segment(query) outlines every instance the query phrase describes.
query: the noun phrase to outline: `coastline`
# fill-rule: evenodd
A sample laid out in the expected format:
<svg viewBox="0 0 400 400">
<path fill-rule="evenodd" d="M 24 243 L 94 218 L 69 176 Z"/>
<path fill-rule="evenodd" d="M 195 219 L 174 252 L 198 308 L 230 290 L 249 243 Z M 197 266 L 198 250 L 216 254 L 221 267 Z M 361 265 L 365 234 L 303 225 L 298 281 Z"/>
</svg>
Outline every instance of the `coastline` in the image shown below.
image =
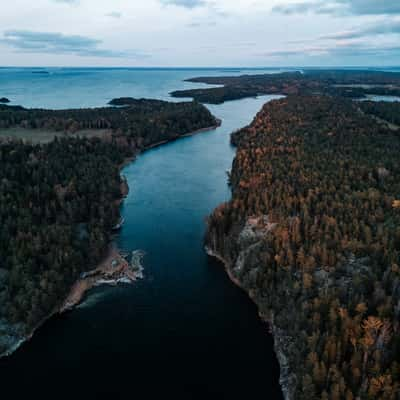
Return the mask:
<svg viewBox="0 0 400 400">
<path fill-rule="evenodd" d="M 143 269 L 140 263 L 141 253 L 139 255 L 139 259 L 137 265 L 130 265 L 120 253 L 118 249 L 112 245 L 111 244 L 101 262 L 93 269 L 83 274 L 72 286 L 67 296 L 50 314 L 45 317 L 33 328 L 25 335 L 19 335 L 14 337 L 14 343 L 4 352 L 0 354 L 0 358 L 11 356 L 16 351 L 26 342 L 30 340 L 38 329 L 49 320 L 58 314 L 59 315 L 72 310 L 81 303 L 88 291 L 97 286 L 104 285 L 116 285 L 119 283 L 125 283 L 130 284 L 143 277 L 142 273 Z M 116 266 L 112 263 L 117 260 L 119 264 Z"/>
<path fill-rule="evenodd" d="M 220 127 L 222 123 L 221 119 L 216 118 L 216 124 L 209 127 L 202 128 L 188 133 L 186 134 L 178 135 L 173 138 L 161 141 L 158 142 L 151 145 L 146 146 L 142 151 L 146 151 L 163 145 L 172 142 L 181 138 L 193 136 L 197 134 L 211 131 L 215 130 Z"/>
<path fill-rule="evenodd" d="M 290 372 L 285 351 L 286 342 L 284 332 L 282 332 L 275 326 L 273 312 L 271 311 L 271 315 L 269 316 L 261 312 L 255 295 L 251 290 L 247 290 L 240 280 L 234 276 L 233 271 L 232 264 L 219 253 L 206 245 L 204 248 L 208 256 L 217 259 L 223 266 L 229 278 L 235 285 L 246 293 L 251 301 L 256 305 L 258 311 L 258 315 L 261 320 L 269 326 L 268 332 L 272 335 L 274 344 L 274 349 L 280 368 L 280 374 L 279 381 L 282 391 L 285 400 L 294 400 L 294 397 L 292 383 L 295 378 Z"/>
<path fill-rule="evenodd" d="M 92 270 L 81 275 L 80 279 L 75 282 L 70 291 L 69 294 L 58 311 L 61 314 L 67 311 L 72 310 L 81 303 L 87 293 L 88 292 L 95 287 L 102 285 L 112 285 L 114 286 L 120 283 L 125 283 L 130 284 L 143 277 L 142 273 L 143 269 L 139 260 L 137 264 L 129 263 L 120 253 L 117 248 L 111 245 L 107 253 L 102 262 L 98 265 L 96 269 Z"/>
<path fill-rule="evenodd" d="M 53 311 L 46 316 L 25 335 L 14 335 L 10 341 L 12 342 L 4 352 L 0 354 L 0 358 L 9 357 L 25 343 L 32 339 L 37 330 L 46 322 L 58 314 L 73 310 L 83 299 L 85 294 L 94 287 L 103 284 L 133 283 L 136 279 L 128 276 L 122 276 L 115 279 L 101 281 L 101 278 L 99 278 L 100 283 L 92 282 L 88 284 L 83 283 L 80 276 L 71 287 L 67 296 L 55 307 Z M 119 166 L 120 174 L 124 167 L 135 161 L 138 154 L 167 143 L 175 141 L 182 137 L 186 137 L 193 136 L 199 133 L 211 131 L 216 129 L 222 124 L 222 120 L 216 118 L 216 124 L 210 127 L 203 128 L 183 135 L 179 135 L 173 138 L 159 142 L 135 152 L 130 156 L 126 157 Z M 84 274 L 90 274 L 103 271 L 107 274 L 108 268 L 103 266 L 110 260 L 110 253 L 118 258 L 123 258 L 116 247 L 112 248 L 110 243 L 101 261 Z M 129 186 L 126 180 L 121 177 L 121 197 L 116 200 L 117 204 L 121 205 L 129 192 Z M 142 273 L 141 268 L 138 273 Z M 10 328 L 14 328 L 10 323 Z"/>
</svg>

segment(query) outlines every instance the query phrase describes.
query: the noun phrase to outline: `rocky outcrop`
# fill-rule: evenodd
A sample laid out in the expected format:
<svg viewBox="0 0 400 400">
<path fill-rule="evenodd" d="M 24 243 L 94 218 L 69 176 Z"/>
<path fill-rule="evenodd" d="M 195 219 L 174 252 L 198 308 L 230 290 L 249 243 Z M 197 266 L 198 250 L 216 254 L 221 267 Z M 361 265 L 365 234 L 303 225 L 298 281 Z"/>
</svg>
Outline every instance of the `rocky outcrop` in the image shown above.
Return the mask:
<svg viewBox="0 0 400 400">
<path fill-rule="evenodd" d="M 82 300 L 89 290 L 100 285 L 116 285 L 122 283 L 132 283 L 139 279 L 143 278 L 143 269 L 141 261 L 144 253 L 140 251 L 136 251 L 132 253 L 130 263 L 126 257 L 122 256 L 117 249 L 111 248 L 108 254 L 100 265 L 94 270 L 84 273 L 72 288 L 70 292 L 60 309 L 60 313 L 70 310 L 80 304 Z"/>
<path fill-rule="evenodd" d="M 274 338 L 274 348 L 280 367 L 280 383 L 285 400 L 295 400 L 296 376 L 290 366 L 290 351 L 295 350 L 295 340 L 282 329 L 275 324 L 275 313 L 273 309 L 265 305 L 264 296 L 250 283 L 252 279 L 251 276 L 255 276 L 257 272 L 257 266 L 251 271 L 246 272 L 247 265 L 252 262 L 252 258 L 259 252 L 262 247 L 263 238 L 275 228 L 276 224 L 270 223 L 267 216 L 249 218 L 241 229 L 237 227 L 232 230 L 233 234 L 222 237 L 215 236 L 215 232 L 209 230 L 207 234 L 205 250 L 209 256 L 216 258 L 224 264 L 227 274 L 234 283 L 245 291 L 258 307 L 260 318 L 270 325 L 270 330 Z"/>
<path fill-rule="evenodd" d="M 21 345 L 32 337 L 36 330 L 47 320 L 53 316 L 71 310 L 81 303 L 91 289 L 97 286 L 104 285 L 117 285 L 122 283 L 129 284 L 143 278 L 143 271 L 142 260 L 144 253 L 138 250 L 133 252 L 129 259 L 121 254 L 116 248 L 111 248 L 106 256 L 96 269 L 92 270 L 81 275 L 80 279 L 75 283 L 67 297 L 60 306 L 55 308 L 52 313 L 43 320 L 33 329 L 27 332 L 26 326 L 21 323 L 12 323 L 4 319 L 0 319 L 0 357 L 8 356 L 15 352 Z"/>
</svg>

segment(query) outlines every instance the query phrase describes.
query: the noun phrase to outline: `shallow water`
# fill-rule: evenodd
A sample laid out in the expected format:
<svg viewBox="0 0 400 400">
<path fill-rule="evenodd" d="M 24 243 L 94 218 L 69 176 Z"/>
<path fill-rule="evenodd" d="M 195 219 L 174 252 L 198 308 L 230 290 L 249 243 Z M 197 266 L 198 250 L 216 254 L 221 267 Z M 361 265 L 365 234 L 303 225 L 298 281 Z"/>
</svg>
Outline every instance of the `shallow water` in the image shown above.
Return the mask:
<svg viewBox="0 0 400 400">
<path fill-rule="evenodd" d="M 366 99 L 361 99 L 365 101 L 367 100 L 372 101 L 379 102 L 383 101 L 384 102 L 400 102 L 400 97 L 396 96 L 392 96 L 376 95 L 368 95 Z"/>
<path fill-rule="evenodd" d="M 226 173 L 231 166 L 234 150 L 230 145 L 230 133 L 248 123 L 265 102 L 274 97 L 266 96 L 256 99 L 246 99 L 209 107 L 224 123 L 216 130 L 185 138 L 148 151 L 123 170 L 131 190 L 121 209 L 125 224 L 116 241 L 125 252 L 139 249 L 146 252 L 143 262 L 145 278 L 132 285 L 96 288 L 83 304 L 74 311 L 52 319 L 10 358 L 0 361 L 0 383 L 2 392 L 13 393 L 13 398 L 57 399 L 61 398 L 156 399 L 164 398 L 187 399 L 281 399 L 279 384 L 279 370 L 273 350 L 272 338 L 258 317 L 256 307 L 243 292 L 231 283 L 221 265 L 203 252 L 205 218 L 217 205 L 230 197 Z M 64 99 L 57 105 L 66 106 Z"/>
</svg>

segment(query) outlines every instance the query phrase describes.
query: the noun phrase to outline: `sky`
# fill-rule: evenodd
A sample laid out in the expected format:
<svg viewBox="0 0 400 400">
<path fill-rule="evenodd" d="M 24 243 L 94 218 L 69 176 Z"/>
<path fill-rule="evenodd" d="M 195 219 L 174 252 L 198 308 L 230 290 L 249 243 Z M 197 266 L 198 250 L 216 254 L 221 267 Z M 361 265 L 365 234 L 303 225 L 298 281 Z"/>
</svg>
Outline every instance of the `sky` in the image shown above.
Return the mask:
<svg viewBox="0 0 400 400">
<path fill-rule="evenodd" d="M 342 66 L 400 66 L 400 0 L 32 0 L 2 0 L 0 15 L 0 66 L 78 66 L 209 67 Z"/>
</svg>

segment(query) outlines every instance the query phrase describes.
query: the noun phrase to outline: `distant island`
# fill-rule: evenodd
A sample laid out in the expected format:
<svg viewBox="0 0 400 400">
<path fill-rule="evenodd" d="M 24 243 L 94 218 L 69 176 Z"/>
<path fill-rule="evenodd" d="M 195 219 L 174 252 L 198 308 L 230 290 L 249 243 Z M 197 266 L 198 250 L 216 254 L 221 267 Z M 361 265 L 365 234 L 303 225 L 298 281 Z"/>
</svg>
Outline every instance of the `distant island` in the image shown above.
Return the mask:
<svg viewBox="0 0 400 400">
<path fill-rule="evenodd" d="M 121 221 L 118 207 L 127 191 L 126 181 L 119 176 L 121 167 L 145 149 L 202 130 L 214 128 L 220 123 L 204 106 L 196 102 L 174 103 L 143 99 L 135 101 L 133 107 L 59 110 L 29 109 L 18 106 L 0 106 L 0 218 L 2 222 L 0 233 L 0 355 L 10 354 L 24 341 L 50 316 L 78 303 L 87 290 L 99 283 L 133 281 L 140 271 L 135 262 L 131 265 L 109 247 L 112 231 Z"/>
<path fill-rule="evenodd" d="M 142 101 L 131 97 L 123 97 L 121 98 L 117 98 L 113 99 L 108 103 L 109 105 L 118 106 L 132 106 L 137 105 Z"/>
<path fill-rule="evenodd" d="M 10 103 L 10 100 L 9 99 L 5 97 L 1 97 L 0 99 L 0 103 Z"/>
<path fill-rule="evenodd" d="M 371 94 L 375 95 L 400 96 L 400 74 L 396 73 L 373 71 L 335 70 L 306 70 L 302 72 L 287 72 L 274 74 L 210 77 L 201 77 L 188 79 L 188 82 L 197 83 L 203 83 L 215 85 L 224 85 L 220 87 L 182 90 L 175 91 L 170 94 L 174 97 L 183 98 L 191 97 L 200 102 L 212 104 L 220 104 L 226 101 L 269 94 L 281 94 L 288 95 L 299 94 L 308 95 L 323 94 L 356 99 L 366 98 Z"/>
<path fill-rule="evenodd" d="M 47 75 L 50 74 L 48 71 L 44 70 L 33 70 L 32 73 L 33 74 Z"/>
<path fill-rule="evenodd" d="M 206 245 L 208 254 L 222 260 L 232 280 L 246 291 L 258 306 L 261 317 L 270 324 L 281 369 L 281 384 L 285 400 L 347 399 L 397 399 L 400 392 L 400 206 L 400 103 L 353 102 L 335 93 L 331 95 L 293 95 L 266 104 L 250 125 L 232 134 L 232 143 L 238 148 L 230 178 L 232 189 L 232 199 L 218 207 L 209 218 Z M 373 81 L 386 82 L 379 74 L 368 74 Z M 349 81 L 359 81 L 356 73 L 353 79 L 347 71 L 344 75 Z M 393 82 L 399 77 L 387 75 Z"/>
</svg>

